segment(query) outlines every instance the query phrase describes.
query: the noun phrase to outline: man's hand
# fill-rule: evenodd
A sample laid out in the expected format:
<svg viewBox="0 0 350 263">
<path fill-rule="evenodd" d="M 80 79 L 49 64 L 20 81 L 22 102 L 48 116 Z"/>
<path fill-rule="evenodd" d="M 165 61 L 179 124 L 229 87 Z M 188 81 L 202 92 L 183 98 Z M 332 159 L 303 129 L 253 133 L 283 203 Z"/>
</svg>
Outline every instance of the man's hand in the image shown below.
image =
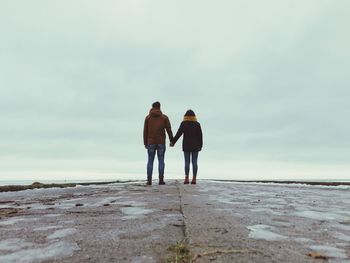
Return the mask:
<svg viewBox="0 0 350 263">
<path fill-rule="evenodd" d="M 171 142 L 170 143 L 170 147 L 174 147 L 175 144 Z"/>
<path fill-rule="evenodd" d="M 145 149 L 148 149 L 147 146 L 148 145 L 145 145 Z"/>
</svg>

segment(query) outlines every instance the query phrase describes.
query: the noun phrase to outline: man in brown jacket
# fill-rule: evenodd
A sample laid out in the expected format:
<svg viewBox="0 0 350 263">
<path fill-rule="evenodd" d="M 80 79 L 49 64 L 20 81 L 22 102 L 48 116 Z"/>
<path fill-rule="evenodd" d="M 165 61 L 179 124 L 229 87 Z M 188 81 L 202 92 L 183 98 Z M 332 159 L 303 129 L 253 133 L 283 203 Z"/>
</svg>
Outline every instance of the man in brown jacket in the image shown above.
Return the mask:
<svg viewBox="0 0 350 263">
<path fill-rule="evenodd" d="M 152 181 L 153 165 L 156 152 L 157 154 L 159 166 L 158 168 L 159 172 L 159 185 L 164 185 L 164 170 L 165 166 L 164 161 L 165 152 L 166 148 L 165 143 L 166 138 L 165 129 L 171 142 L 173 140 L 173 136 L 170 122 L 167 116 L 162 113 L 160 109 L 160 104 L 158 101 L 152 104 L 152 108 L 149 113 L 149 115 L 145 118 L 143 135 L 144 139 L 144 145 L 148 152 L 147 177 L 147 185 L 151 185 Z"/>
</svg>

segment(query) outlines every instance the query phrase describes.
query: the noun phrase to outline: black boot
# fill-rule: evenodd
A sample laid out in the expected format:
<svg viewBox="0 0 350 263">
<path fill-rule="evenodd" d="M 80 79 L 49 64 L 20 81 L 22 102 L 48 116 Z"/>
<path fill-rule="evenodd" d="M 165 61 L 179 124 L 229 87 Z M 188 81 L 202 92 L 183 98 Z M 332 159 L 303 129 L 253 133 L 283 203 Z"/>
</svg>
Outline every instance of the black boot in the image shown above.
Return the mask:
<svg viewBox="0 0 350 263">
<path fill-rule="evenodd" d="M 165 185 L 166 183 L 164 181 L 164 176 L 160 176 L 159 179 L 159 185 Z"/>
<path fill-rule="evenodd" d="M 147 177 L 147 185 L 152 185 L 152 177 Z"/>
</svg>

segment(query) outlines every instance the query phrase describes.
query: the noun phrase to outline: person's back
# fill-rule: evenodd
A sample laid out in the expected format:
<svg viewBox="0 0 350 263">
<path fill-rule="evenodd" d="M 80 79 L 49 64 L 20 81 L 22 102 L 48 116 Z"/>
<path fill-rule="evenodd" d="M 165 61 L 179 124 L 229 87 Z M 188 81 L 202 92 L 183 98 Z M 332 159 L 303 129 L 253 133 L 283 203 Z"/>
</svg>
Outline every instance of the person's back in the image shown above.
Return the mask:
<svg viewBox="0 0 350 263">
<path fill-rule="evenodd" d="M 153 107 L 150 111 L 149 115 L 147 116 L 145 120 L 144 137 L 144 142 L 145 146 L 152 144 L 165 144 L 165 139 L 166 137 L 165 132 L 166 129 L 169 133 L 171 130 L 170 122 L 167 116 L 162 113 L 160 109 L 154 108 Z"/>
<path fill-rule="evenodd" d="M 183 149 L 185 161 L 185 179 L 184 183 L 188 185 L 189 181 L 190 160 L 192 157 L 193 174 L 193 178 L 191 184 L 196 184 L 196 180 L 198 168 L 198 162 L 197 164 L 199 150 L 201 151 L 203 144 L 203 139 L 201 126 L 196 117 L 194 112 L 192 110 L 188 110 L 185 114 L 184 119 L 179 128 L 172 142 L 173 146 L 183 134 Z"/>
<path fill-rule="evenodd" d="M 164 162 L 165 150 L 166 150 L 165 143 L 166 139 L 165 130 L 167 133 L 171 142 L 173 139 L 170 122 L 167 116 L 162 113 L 160 109 L 160 103 L 155 101 L 152 105 L 149 115 L 146 116 L 144 124 L 144 129 L 143 136 L 145 148 L 146 148 L 148 153 L 147 174 L 147 184 L 150 185 L 152 184 L 153 162 L 154 162 L 155 154 L 157 153 L 159 165 L 159 185 L 165 184 L 164 179 L 164 170 L 165 166 Z"/>
<path fill-rule="evenodd" d="M 201 127 L 199 122 L 191 121 L 184 121 L 180 124 L 182 125 L 183 135 L 183 151 L 188 152 L 200 151 L 202 147 L 202 136 Z"/>
</svg>

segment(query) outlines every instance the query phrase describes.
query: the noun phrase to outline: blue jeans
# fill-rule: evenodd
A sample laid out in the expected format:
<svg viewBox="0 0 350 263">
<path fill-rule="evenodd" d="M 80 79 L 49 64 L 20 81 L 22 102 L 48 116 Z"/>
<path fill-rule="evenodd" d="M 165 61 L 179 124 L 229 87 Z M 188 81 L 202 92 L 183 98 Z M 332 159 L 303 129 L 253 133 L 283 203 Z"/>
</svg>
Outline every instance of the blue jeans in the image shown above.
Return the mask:
<svg viewBox="0 0 350 263">
<path fill-rule="evenodd" d="M 156 152 L 157 154 L 158 160 L 158 164 L 159 178 L 163 178 L 164 174 L 165 163 L 164 162 L 165 151 L 166 149 L 165 144 L 152 144 L 147 146 L 148 157 L 147 170 L 147 174 L 148 178 L 152 178 L 153 169 L 153 165 Z"/>
<path fill-rule="evenodd" d="M 198 166 L 197 162 L 198 160 L 198 152 L 184 152 L 185 164 L 185 175 L 188 176 L 189 176 L 190 166 L 190 157 L 192 157 L 192 158 L 193 176 L 197 176 Z"/>
</svg>

